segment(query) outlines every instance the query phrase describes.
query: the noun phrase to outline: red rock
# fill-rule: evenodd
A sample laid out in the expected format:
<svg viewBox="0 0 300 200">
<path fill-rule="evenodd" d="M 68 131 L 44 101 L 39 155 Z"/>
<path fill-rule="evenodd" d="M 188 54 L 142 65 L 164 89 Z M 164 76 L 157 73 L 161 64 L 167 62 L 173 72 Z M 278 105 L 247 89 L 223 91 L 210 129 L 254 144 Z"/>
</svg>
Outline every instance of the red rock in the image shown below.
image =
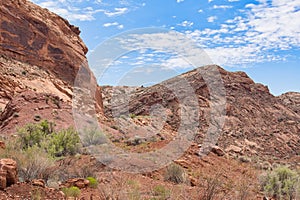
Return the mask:
<svg viewBox="0 0 300 200">
<path fill-rule="evenodd" d="M 44 188 L 46 184 L 44 180 L 42 179 L 35 179 L 31 181 L 31 184 L 34 186 L 38 186 Z"/>
<path fill-rule="evenodd" d="M 0 187 L 1 189 L 5 189 L 7 187 L 17 183 L 18 181 L 17 169 L 17 165 L 16 161 L 15 161 L 11 159 L 1 159 L 0 162 Z"/>
<path fill-rule="evenodd" d="M 5 149 L 6 147 L 4 142 L 2 141 L 0 141 L 0 148 Z"/>
<path fill-rule="evenodd" d="M 221 148 L 217 146 L 213 146 L 211 150 L 212 152 L 219 156 L 224 156 L 225 154 L 225 153 Z"/>
<path fill-rule="evenodd" d="M 89 183 L 89 181 L 83 178 L 72 178 L 74 179 L 69 179 L 64 183 L 60 186 L 63 187 L 70 187 L 75 186 L 81 189 L 84 188 L 88 187 Z"/>
</svg>

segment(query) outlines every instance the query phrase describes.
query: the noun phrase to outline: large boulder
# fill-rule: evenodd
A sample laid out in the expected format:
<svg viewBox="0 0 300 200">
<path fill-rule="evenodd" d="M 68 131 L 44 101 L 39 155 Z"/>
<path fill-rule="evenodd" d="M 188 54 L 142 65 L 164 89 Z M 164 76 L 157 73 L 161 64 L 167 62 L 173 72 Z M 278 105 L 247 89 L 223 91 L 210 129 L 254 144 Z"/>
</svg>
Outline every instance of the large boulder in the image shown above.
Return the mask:
<svg viewBox="0 0 300 200">
<path fill-rule="evenodd" d="M 17 169 L 17 165 L 16 161 L 15 161 L 11 159 L 0 159 L 0 189 L 5 189 L 5 188 L 17 183 L 18 181 Z"/>
</svg>

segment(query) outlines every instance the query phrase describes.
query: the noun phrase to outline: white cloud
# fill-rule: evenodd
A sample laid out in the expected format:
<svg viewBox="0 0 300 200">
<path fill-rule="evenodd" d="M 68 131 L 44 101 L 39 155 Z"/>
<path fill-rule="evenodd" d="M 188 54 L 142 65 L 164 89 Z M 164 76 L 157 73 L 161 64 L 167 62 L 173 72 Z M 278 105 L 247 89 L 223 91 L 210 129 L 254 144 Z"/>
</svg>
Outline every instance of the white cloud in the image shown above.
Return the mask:
<svg viewBox="0 0 300 200">
<path fill-rule="evenodd" d="M 42 7 L 46 8 L 55 13 L 71 21 L 88 21 L 95 20 L 94 15 L 95 14 L 99 12 L 103 11 L 99 9 L 95 11 L 92 7 L 80 8 L 73 5 L 75 3 L 81 3 L 81 0 L 61 0 L 57 1 L 51 0 L 30 0 L 33 2 L 41 6 Z"/>
<path fill-rule="evenodd" d="M 124 25 L 120 24 L 117 22 L 110 22 L 112 23 L 107 23 L 103 24 L 103 27 L 109 27 L 114 26 L 118 28 L 119 29 L 123 29 L 124 27 Z"/>
<path fill-rule="evenodd" d="M 178 4 L 179 3 L 185 1 L 183 0 L 176 0 Z"/>
<path fill-rule="evenodd" d="M 109 17 L 113 17 L 125 14 L 129 12 L 129 8 L 125 7 L 117 7 L 112 10 L 108 10 L 108 9 L 104 7 L 108 5 L 109 4 L 105 4 L 100 0 L 95 0 L 93 1 L 95 7 L 89 6 L 88 7 L 84 7 L 83 0 L 30 0 L 33 2 L 41 6 L 42 7 L 46 8 L 55 13 L 71 21 L 88 21 L 95 20 L 94 14 L 101 12 L 105 14 L 105 15 Z M 141 4 L 141 6 L 145 6 L 145 4 Z M 94 8 L 97 6 L 98 6 L 98 8 Z"/>
<path fill-rule="evenodd" d="M 161 64 L 159 65 L 162 67 L 168 69 L 182 69 L 193 68 L 191 64 L 186 61 L 186 60 L 181 57 L 177 56 L 173 56 L 168 59 L 162 60 Z"/>
<path fill-rule="evenodd" d="M 125 14 L 128 10 L 129 9 L 125 7 L 123 8 L 114 8 L 114 11 L 105 11 L 104 14 L 109 17 L 112 17 L 121 15 Z"/>
<path fill-rule="evenodd" d="M 233 7 L 234 6 L 224 5 L 215 5 L 214 4 L 213 9 L 228 9 Z"/>
<path fill-rule="evenodd" d="M 211 16 L 207 18 L 207 21 L 211 23 L 212 22 L 214 22 L 217 18 L 217 16 Z"/>
<path fill-rule="evenodd" d="M 194 23 L 190 21 L 184 20 L 186 21 L 184 21 L 181 23 L 177 25 L 185 27 L 189 27 L 193 26 Z"/>
<path fill-rule="evenodd" d="M 232 66 L 241 65 L 248 65 L 252 63 L 257 63 L 278 60 L 285 60 L 286 56 L 281 56 L 275 55 L 274 51 L 286 50 L 295 47 L 300 48 L 300 20 L 296 20 L 300 18 L 300 2 L 297 0 L 273 0 L 272 2 L 264 1 L 257 5 L 251 4 L 246 5 L 244 10 L 241 11 L 241 15 L 228 20 L 221 24 L 219 29 L 209 29 L 190 31 L 186 32 L 187 36 L 194 39 L 198 44 L 204 48 L 215 62 L 220 65 Z M 213 22 L 215 18 L 209 18 L 208 21 Z"/>
<path fill-rule="evenodd" d="M 228 2 L 237 2 L 241 0 L 239 0 L 228 0 Z"/>
<path fill-rule="evenodd" d="M 204 11 L 201 9 L 199 9 L 198 12 L 201 13 Z"/>
<path fill-rule="evenodd" d="M 156 53 L 162 53 L 175 54 L 171 57 L 164 57 L 157 59 L 158 63 L 163 63 L 162 66 L 170 69 L 172 65 L 174 69 L 175 68 L 186 68 L 192 64 L 197 67 L 209 64 L 211 64 L 211 60 L 207 56 L 201 48 L 194 43 L 183 34 L 180 34 L 177 32 L 170 31 L 170 32 L 163 33 L 165 32 L 159 33 L 137 34 L 133 34 L 126 37 L 126 39 L 121 39 L 115 42 L 120 43 L 120 46 L 128 51 L 132 51 L 132 49 L 147 49 L 149 48 L 155 50 Z M 179 58 L 180 56 L 186 59 Z"/>
</svg>

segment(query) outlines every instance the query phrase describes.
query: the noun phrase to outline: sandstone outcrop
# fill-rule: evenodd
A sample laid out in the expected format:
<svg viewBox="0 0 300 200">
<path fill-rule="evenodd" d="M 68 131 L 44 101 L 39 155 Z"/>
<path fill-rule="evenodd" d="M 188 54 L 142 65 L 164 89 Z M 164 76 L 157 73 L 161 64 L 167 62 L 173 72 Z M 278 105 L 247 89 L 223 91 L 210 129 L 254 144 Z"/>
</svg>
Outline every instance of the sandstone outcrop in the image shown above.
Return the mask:
<svg viewBox="0 0 300 200">
<path fill-rule="evenodd" d="M 11 159 L 0 159 L 0 189 L 5 189 L 5 188 L 17 183 L 18 182 L 17 167 L 16 161 L 15 161 Z"/>
<path fill-rule="evenodd" d="M 72 84 L 79 68 L 85 60 L 85 55 L 88 51 L 86 46 L 79 37 L 79 28 L 72 25 L 66 20 L 57 15 L 26 0 L 18 0 L 14 1 L 8 0 L 2 0 L 0 6 L 1 17 L 0 22 L 0 54 L 29 64 L 38 66 L 45 70 L 54 74 L 59 78 Z"/>
<path fill-rule="evenodd" d="M 79 36 L 80 32 L 79 28 L 72 25 L 66 20 L 46 9 L 40 7 L 27 0 L 3 0 L 0 4 L 0 111 L 1 117 L 0 128 L 1 133 L 9 134 L 14 132 L 16 126 L 36 121 L 30 118 L 26 119 L 27 115 L 34 116 L 39 116 L 45 119 L 48 114 L 44 115 L 40 114 L 40 110 L 48 110 L 39 108 L 32 110 L 34 106 L 38 106 L 34 99 L 38 99 L 45 94 L 56 96 L 60 99 L 62 105 L 70 105 L 62 110 L 58 111 L 57 118 L 63 118 L 62 124 L 73 125 L 73 119 L 69 117 L 72 107 L 71 108 L 74 88 L 74 82 L 77 76 L 78 70 L 84 70 L 88 84 L 95 85 L 95 95 L 90 97 L 94 103 L 93 109 L 101 115 L 102 111 L 102 101 L 101 88 L 97 87 L 95 78 L 88 66 L 85 54 L 89 51 Z M 29 92 L 32 96 L 32 101 L 27 101 L 26 105 L 35 102 L 28 108 L 24 107 L 24 102 L 20 101 L 20 96 Z M 20 118 L 17 121 L 15 117 L 11 117 L 14 112 Z"/>
</svg>

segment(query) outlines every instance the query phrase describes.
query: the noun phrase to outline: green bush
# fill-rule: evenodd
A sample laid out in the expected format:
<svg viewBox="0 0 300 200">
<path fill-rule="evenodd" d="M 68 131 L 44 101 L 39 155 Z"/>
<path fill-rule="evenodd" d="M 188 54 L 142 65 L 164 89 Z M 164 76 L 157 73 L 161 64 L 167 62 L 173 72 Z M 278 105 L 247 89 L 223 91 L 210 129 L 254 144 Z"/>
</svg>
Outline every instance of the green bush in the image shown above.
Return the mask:
<svg viewBox="0 0 300 200">
<path fill-rule="evenodd" d="M 37 146 L 41 147 L 41 143 L 44 139 L 45 141 L 46 136 L 52 132 L 52 124 L 47 121 L 43 121 L 37 124 L 31 124 L 31 123 L 26 125 L 22 128 L 18 129 L 18 131 L 17 132 L 20 138 L 20 140 L 23 149 L 26 149 L 30 147 Z"/>
<path fill-rule="evenodd" d="M 94 177 L 88 177 L 86 178 L 89 182 L 89 187 L 93 188 L 97 188 L 98 184 L 97 178 L 96 180 Z"/>
<path fill-rule="evenodd" d="M 74 186 L 67 188 L 62 188 L 62 192 L 67 196 L 65 197 L 75 197 L 75 198 L 79 197 L 81 192 L 79 188 Z"/>
<path fill-rule="evenodd" d="M 44 120 L 39 123 L 33 124 L 28 124 L 24 127 L 18 130 L 19 140 L 20 145 L 23 150 L 25 150 L 35 146 L 42 149 L 54 157 L 58 157 L 68 155 L 73 155 L 78 152 L 80 140 L 78 133 L 74 129 L 70 128 L 68 129 L 64 129 L 56 133 L 53 128 L 54 124 Z"/>
<path fill-rule="evenodd" d="M 264 191 L 268 196 L 270 196 L 275 199 L 295 199 L 299 191 L 300 181 L 300 177 L 298 173 L 292 170 L 287 167 L 278 167 L 273 171 L 268 173 L 263 179 L 261 184 Z"/>
<path fill-rule="evenodd" d="M 77 153 L 79 148 L 80 139 L 78 134 L 74 129 L 70 128 L 68 129 L 62 130 L 57 133 L 53 133 L 47 137 L 45 141 L 44 142 L 43 146 L 50 155 L 53 156 L 58 157 L 68 155 L 73 155 Z"/>
<path fill-rule="evenodd" d="M 177 184 L 185 182 L 185 172 L 184 170 L 180 165 L 176 164 L 172 163 L 174 164 L 169 165 L 166 170 L 164 177 L 166 181 L 170 181 Z"/>
</svg>

